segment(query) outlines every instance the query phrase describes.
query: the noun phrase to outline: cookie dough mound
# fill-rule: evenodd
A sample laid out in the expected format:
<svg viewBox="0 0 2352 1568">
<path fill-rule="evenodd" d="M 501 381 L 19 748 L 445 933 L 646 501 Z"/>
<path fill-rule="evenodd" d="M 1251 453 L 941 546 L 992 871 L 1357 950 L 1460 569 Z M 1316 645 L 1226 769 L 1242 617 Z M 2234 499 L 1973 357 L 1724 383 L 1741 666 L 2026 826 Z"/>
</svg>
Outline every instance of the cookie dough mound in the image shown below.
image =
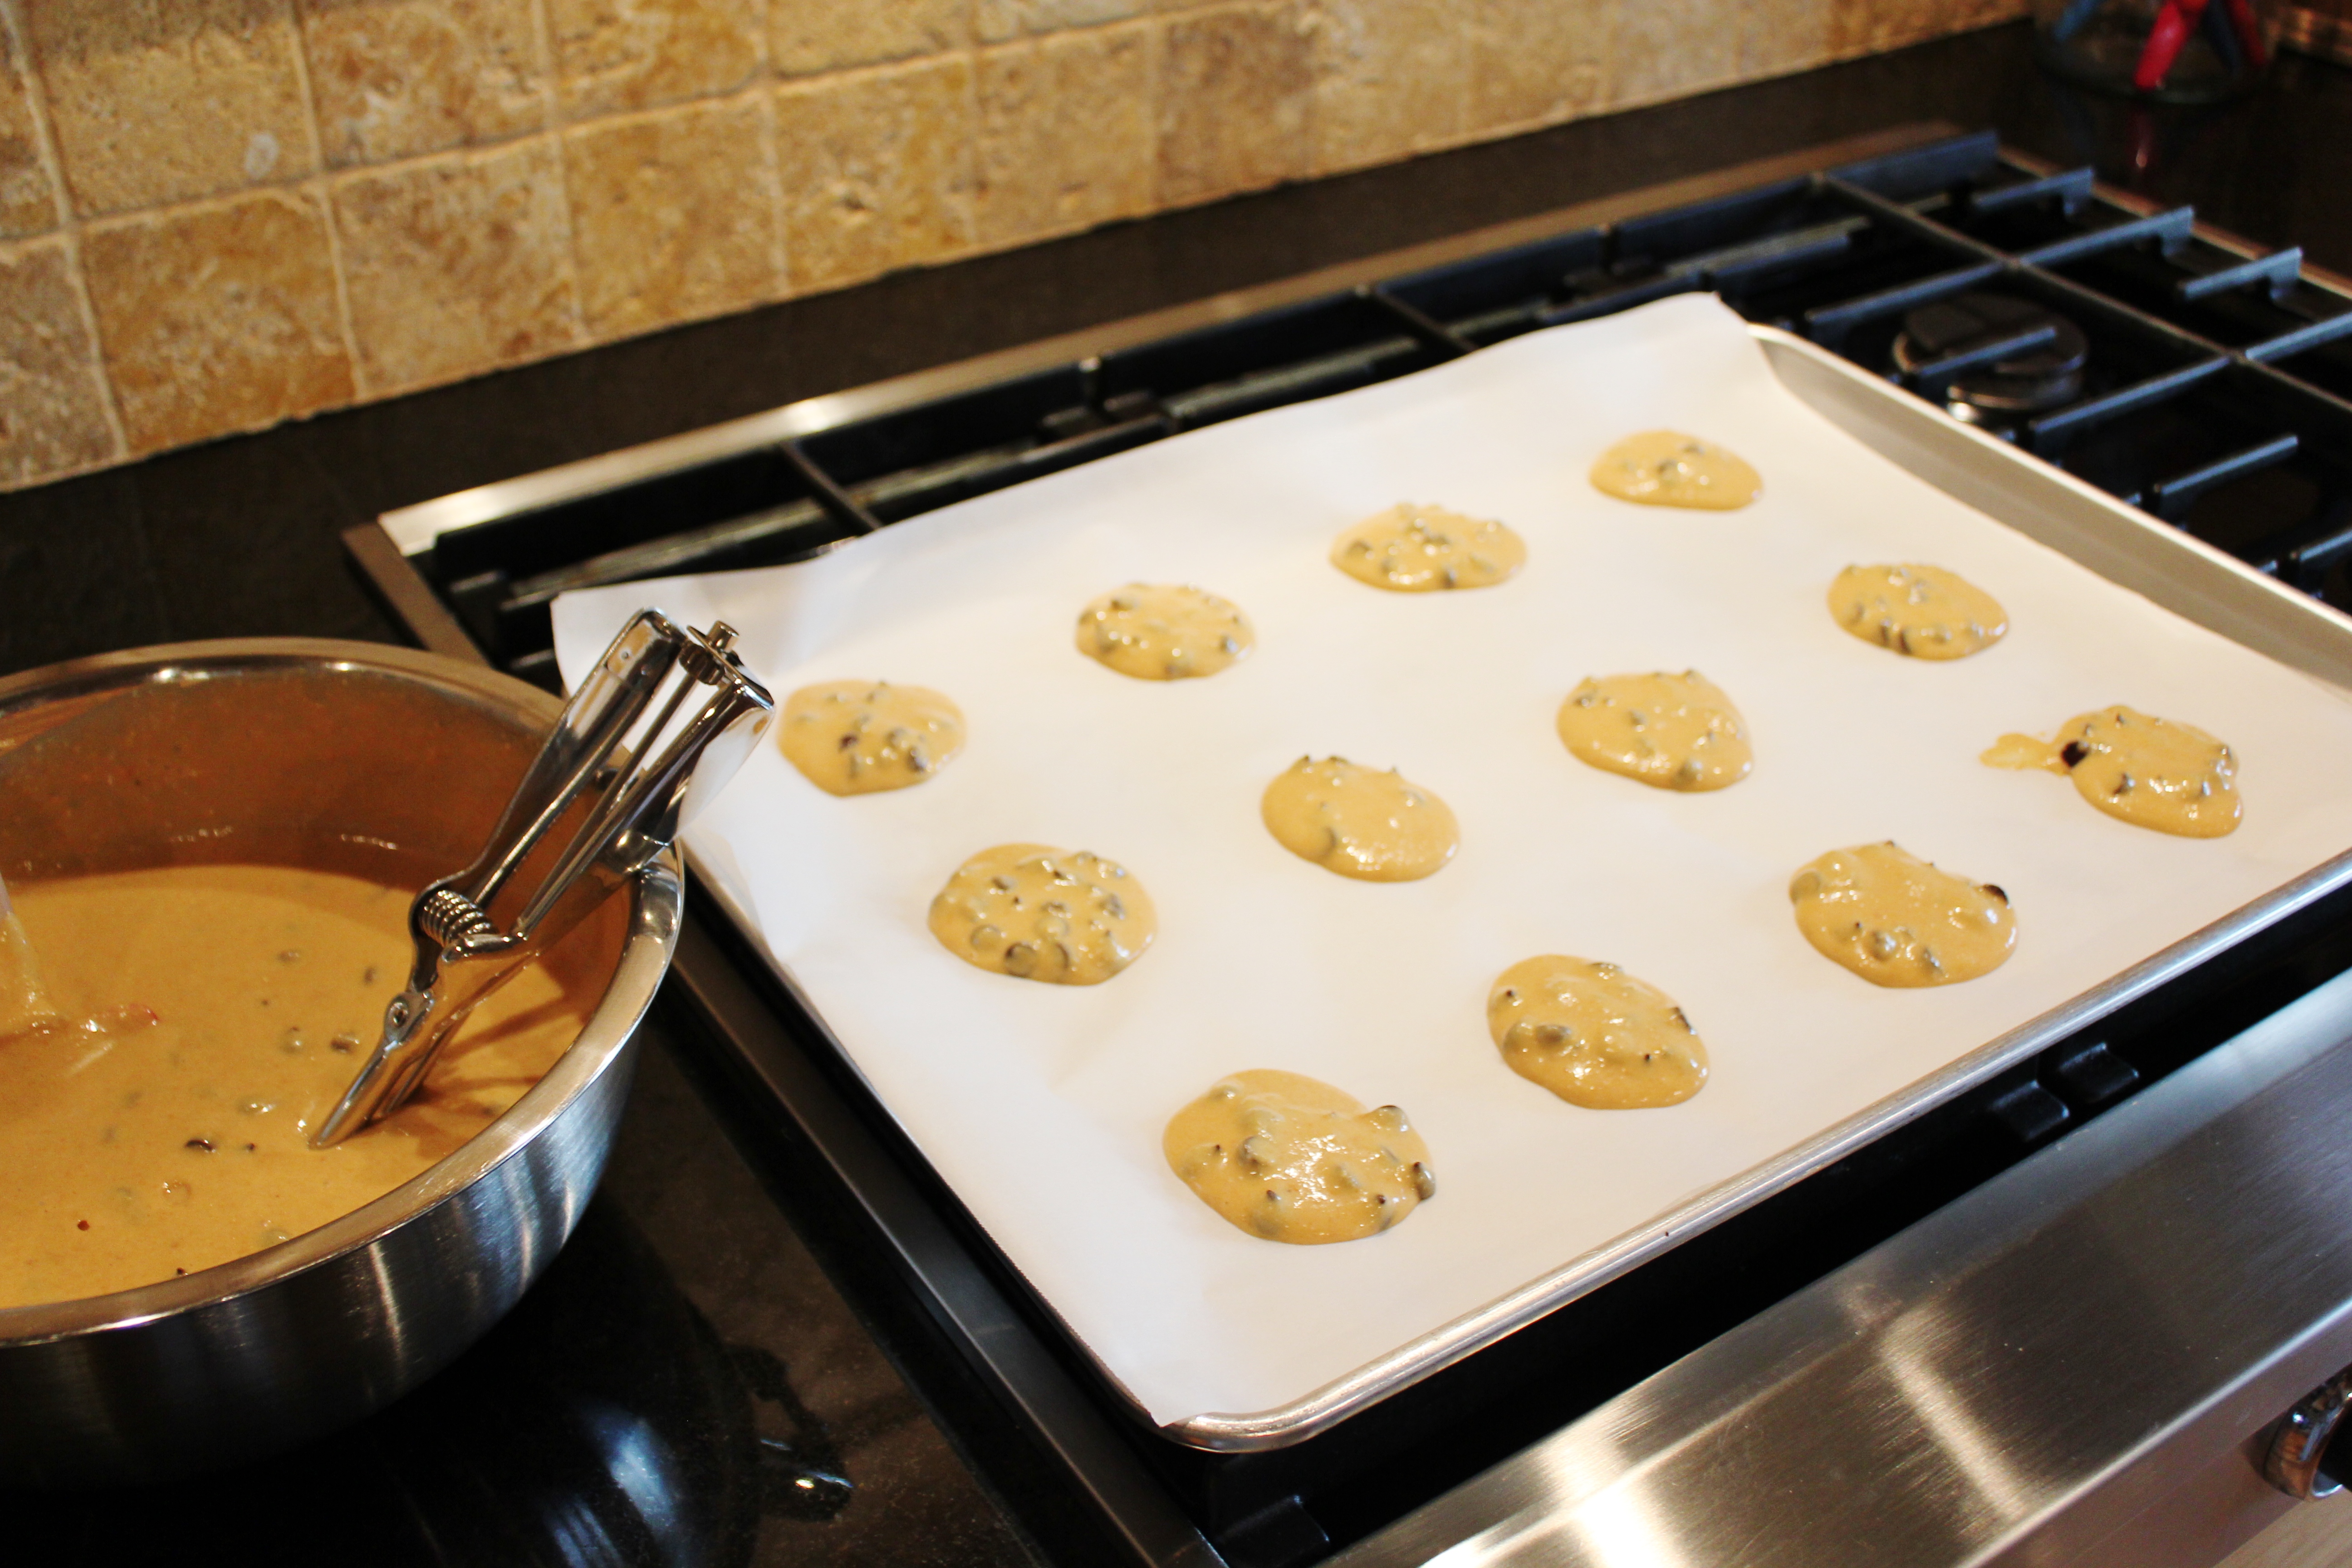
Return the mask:
<svg viewBox="0 0 2352 1568">
<path fill-rule="evenodd" d="M 1137 583 L 1096 598 L 1078 617 L 1076 642 L 1079 650 L 1121 674 L 1146 680 L 1169 680 L 1213 676 L 1245 657 L 1255 645 L 1255 632 L 1243 612 L 1231 602 L 1196 586 L 1148 584 Z"/>
<path fill-rule="evenodd" d="M 1714 791 L 1738 782 L 1751 772 L 1753 754 L 1745 721 L 1724 691 L 1693 669 L 1683 673 L 1630 674 L 1584 679 L 1569 696 L 1556 718 L 1558 732 L 1570 752 L 1582 763 L 1661 788 L 1689 792 Z"/>
<path fill-rule="evenodd" d="M 1226 1077 L 1171 1118 L 1163 1135 L 1163 1152 L 1172 1171 L 1212 1209 L 1240 1229 L 1268 1240 L 1305 1245 L 1348 1241 L 1390 1229 L 1436 1192 L 1426 1144 L 1395 1105 L 1370 1110 L 1340 1089 L 1302 1074 L 1258 1068 Z"/>
<path fill-rule="evenodd" d="M 1591 482 L 1604 493 L 1643 504 L 1707 510 L 1734 510 L 1747 505 L 1761 493 L 1761 479 L 1756 469 L 1727 449 L 1679 432 L 1661 430 L 1643 433 L 1620 441 L 1604 452 L 1591 471 Z"/>
<path fill-rule="evenodd" d="M 1574 1105 L 1601 1110 L 1662 1107 L 1689 1100 L 1706 1084 L 1708 1055 L 1686 1016 L 1669 995 L 1614 965 L 1560 954 L 1526 959 L 1502 973 L 1490 992 L 1487 1007 L 1490 1033 L 1511 1069 Z"/>
<path fill-rule="evenodd" d="M 1502 522 L 1473 518 L 1438 507 L 1402 502 L 1343 531 L 1335 542 L 1330 556 L 1333 564 L 1350 576 L 1378 588 L 1410 593 L 1491 586 L 1507 580 L 1524 565 L 1527 553 L 1524 540 Z"/>
<path fill-rule="evenodd" d="M 1848 566 L 1833 580 L 1828 594 L 1829 609 L 1839 626 L 1855 637 L 1911 657 L 1933 660 L 1955 660 L 1983 650 L 2000 639 L 2008 629 L 2006 612 L 1991 595 L 1951 572 L 1931 565 L 1907 563 L 1896 565 Z"/>
<path fill-rule="evenodd" d="M 1936 868 L 1889 842 L 1832 851 L 1806 865 L 1791 880 L 1790 892 L 1800 928 L 1817 952 L 1874 984 L 1890 987 L 1921 987 L 1965 982 L 1990 973 L 2006 961 L 2013 948 L 2016 924 L 2006 893 L 1997 886 L 1977 884 Z"/>
<path fill-rule="evenodd" d="M 930 904 L 929 929 L 949 951 L 976 967 L 1024 979 L 1073 985 L 1098 984 L 1121 972 L 1147 949 L 1156 933 L 1156 915 L 1150 900 L 1125 868 L 1087 851 L 1066 851 L 1034 844 L 1008 844 L 983 850 L 960 867 Z"/>
<path fill-rule="evenodd" d="M 955 704 L 942 694 L 922 687 L 864 681 L 841 681 L 803 687 L 787 698 L 777 742 L 785 757 L 813 784 L 836 796 L 901 789 L 929 780 L 962 751 L 966 734 L 964 720 Z"/>
<path fill-rule="evenodd" d="M 1339 875 L 1371 881 L 1412 881 L 1433 874 L 1451 859 L 1459 845 L 1458 824 L 1449 807 L 1432 793 L 1404 780 L 1396 771 L 1382 773 L 1335 756 L 1318 761 L 1304 755 L 1269 784 L 1262 799 L 1262 818 L 1273 837 L 1286 848 Z"/>
<path fill-rule="evenodd" d="M 2200 729 L 2116 706 L 2071 718 L 2048 742 L 2024 734 L 2008 734 L 1980 756 L 1988 765 L 2021 769 L 2038 767 L 2070 775 L 2080 795 L 2102 811 L 2134 825 L 2178 836 L 2215 838 L 2234 831 L 2243 816 L 2231 748 Z"/>
</svg>

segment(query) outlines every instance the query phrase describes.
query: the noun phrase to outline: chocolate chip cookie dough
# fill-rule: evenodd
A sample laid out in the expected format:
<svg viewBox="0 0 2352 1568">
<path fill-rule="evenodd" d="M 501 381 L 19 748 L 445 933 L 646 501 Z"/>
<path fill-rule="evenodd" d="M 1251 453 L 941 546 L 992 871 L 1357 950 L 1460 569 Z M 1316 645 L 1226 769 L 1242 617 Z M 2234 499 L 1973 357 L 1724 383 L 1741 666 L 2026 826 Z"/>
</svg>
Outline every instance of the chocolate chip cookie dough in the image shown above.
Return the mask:
<svg viewBox="0 0 2352 1568">
<path fill-rule="evenodd" d="M 1097 597 L 1078 616 L 1076 642 L 1079 650 L 1121 674 L 1148 681 L 1211 677 L 1246 657 L 1255 643 L 1254 631 L 1244 614 L 1231 602 L 1196 586 L 1137 584 Z"/>
<path fill-rule="evenodd" d="M 1678 432 L 1661 430 L 1643 433 L 1620 441 L 1603 453 L 1590 473 L 1591 482 L 1606 494 L 1643 504 L 1705 510 L 1734 510 L 1747 505 L 1761 493 L 1760 475 L 1750 465 L 1726 448 Z"/>
<path fill-rule="evenodd" d="M 1335 542 L 1329 559 L 1341 572 L 1373 586 L 1395 592 L 1412 593 L 1484 587 L 1505 582 L 1522 567 L 1528 555 L 1524 541 L 1503 522 L 1469 517 L 1440 507 L 1404 503 L 1385 510 L 1343 531 Z"/>
<path fill-rule="evenodd" d="M 2011 956 L 2016 936 L 2014 917 L 2005 890 L 1945 872 L 1890 841 L 1829 852 L 1802 868 L 1790 881 L 1790 893 L 1800 929 L 1817 952 L 1874 984 L 1890 987 L 1923 987 L 1964 982 L 1994 971 Z"/>
<path fill-rule="evenodd" d="M 982 851 L 958 869 L 930 904 L 929 928 L 947 950 L 977 967 L 1024 979 L 1076 986 L 1098 984 L 1120 973 L 1148 947 L 1156 933 L 1156 914 L 1149 897 L 1125 868 L 1084 850 L 1072 852 L 1033 844 L 1007 844 Z"/>
<path fill-rule="evenodd" d="M 2005 610 L 1990 595 L 1948 570 L 1929 564 L 1848 566 L 1833 580 L 1828 594 L 1829 609 L 1838 625 L 1853 636 L 1911 657 L 1932 660 L 1955 660 L 1983 650 L 2000 639 L 2009 628 Z"/>
<path fill-rule="evenodd" d="M 1516 963 L 1496 981 L 1486 1004 L 1490 1033 L 1511 1069 L 1574 1105 L 1601 1110 L 1651 1108 L 1677 1104 L 1697 1093 L 1708 1077 L 1708 1054 L 1688 1019 L 1671 996 L 1611 963 L 1562 955 L 1544 955 Z"/>
<path fill-rule="evenodd" d="M 2134 825 L 2178 836 L 2215 838 L 2234 831 L 2243 816 L 2231 748 L 2200 729 L 2116 706 L 2076 716 L 2061 727 L 2055 739 L 2045 742 L 2025 734 L 2008 734 L 1980 755 L 1988 765 L 2017 769 L 2042 768 L 2069 775 L 2082 797 L 2103 812 Z"/>
<path fill-rule="evenodd" d="M 1412 881 L 1433 874 L 1451 859 L 1459 845 L 1458 825 L 1449 807 L 1433 794 L 1405 780 L 1394 770 L 1384 773 L 1335 756 L 1320 760 L 1304 756 L 1270 784 L 1262 797 L 1262 818 L 1273 837 L 1291 852 L 1344 877 L 1372 881 Z"/>
<path fill-rule="evenodd" d="M 1163 1135 L 1163 1152 L 1171 1169 L 1206 1205 L 1238 1228 L 1268 1240 L 1309 1246 L 1356 1239 L 1391 1228 L 1436 1192 L 1426 1144 L 1398 1107 L 1370 1109 L 1337 1088 L 1303 1075 L 1271 1069 L 1252 1069 L 1226 1077 L 1171 1118 Z"/>
<path fill-rule="evenodd" d="M 1720 790 L 1747 776 L 1752 768 L 1753 753 L 1745 721 L 1726 694 L 1695 669 L 1677 675 L 1664 672 L 1588 678 L 1572 691 L 1556 716 L 1557 731 L 1571 754 L 1586 763 L 1660 788 L 1688 792 Z"/>
<path fill-rule="evenodd" d="M 965 721 L 955 704 L 942 694 L 924 687 L 853 680 L 805 686 L 787 698 L 777 742 L 785 757 L 810 781 L 832 795 L 842 796 L 904 788 L 929 780 L 961 751 L 965 741 Z"/>
</svg>

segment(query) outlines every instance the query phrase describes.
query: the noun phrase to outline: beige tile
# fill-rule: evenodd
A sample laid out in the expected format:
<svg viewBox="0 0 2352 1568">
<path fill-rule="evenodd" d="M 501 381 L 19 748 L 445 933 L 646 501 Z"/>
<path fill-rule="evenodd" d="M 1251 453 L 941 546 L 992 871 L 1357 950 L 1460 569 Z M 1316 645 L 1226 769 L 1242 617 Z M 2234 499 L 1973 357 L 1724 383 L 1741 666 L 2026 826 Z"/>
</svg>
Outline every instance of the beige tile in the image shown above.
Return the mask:
<svg viewBox="0 0 2352 1568">
<path fill-rule="evenodd" d="M 740 309 L 781 295 L 775 179 L 763 102 L 740 98 L 580 127 L 564 139 L 566 178 L 583 318 L 589 335 L 602 340 Z"/>
<path fill-rule="evenodd" d="M 557 153 L 550 141 L 536 139 L 488 152 L 456 154 L 340 180 L 332 194 L 352 327 L 363 379 L 374 395 L 459 378 L 575 346 L 581 341 Z"/>
<path fill-rule="evenodd" d="M 977 220 L 979 242 L 992 247 L 1082 228 L 1149 211 L 1154 192 L 1155 146 L 1150 100 L 1151 31 L 1147 24 L 1066 34 L 984 52 L 980 58 Z"/>
<path fill-rule="evenodd" d="M 971 173 L 972 74 L 968 59 L 959 56 L 778 87 L 774 94 L 788 277 L 795 292 L 832 287 L 966 250 L 972 241 Z"/>
<path fill-rule="evenodd" d="M 327 163 L 339 168 L 428 153 L 526 133 L 543 126 L 545 74 L 530 0 L 298 0 L 320 132 Z"/>
<path fill-rule="evenodd" d="M 764 68 L 761 0 L 546 0 L 562 105 L 567 117 L 647 108 L 688 99 L 728 93 L 749 84 Z M 879 7 L 891 0 L 872 0 Z"/>
<path fill-rule="evenodd" d="M 1313 82 L 1309 38 L 1295 6 L 1284 3 L 1225 6 L 1176 16 L 1164 25 L 1156 97 L 1160 142 L 1158 194 L 1161 205 L 1186 205 L 1297 177 L 1307 172 L 1310 148 L 1307 126 Z"/>
<path fill-rule="evenodd" d="M 1840 58 L 1874 53 L 2029 16 L 2032 8 L 2026 0 L 1837 0 L 1833 21 L 1832 53 Z"/>
<path fill-rule="evenodd" d="M 934 55 L 969 43 L 972 0 L 770 0 L 772 53 L 778 71 L 784 76 L 799 76 Z"/>
<path fill-rule="evenodd" d="M 977 0 L 975 30 L 982 42 L 1003 42 L 1023 37 L 1079 27 L 1087 27 L 1141 16 L 1154 9 L 1149 0 Z"/>
<path fill-rule="evenodd" d="M 1619 6 L 1617 0 L 1482 0 L 1465 17 L 1469 85 L 1465 130 L 1475 135 L 1525 125 L 1554 123 L 1596 111 L 1605 100 L 1615 48 Z"/>
<path fill-rule="evenodd" d="M 71 274 L 72 260 L 63 240 L 52 239 L 0 247 L 0 487 L 14 488 L 120 458 L 107 416 L 95 342 L 87 328 Z"/>
<path fill-rule="evenodd" d="M 1612 107 L 1653 102 L 1800 69 L 1830 58 L 1835 0 L 1758 0 L 1734 8 L 1710 0 L 1646 0 L 1624 5 L 1619 14 L 1611 98 Z"/>
<path fill-rule="evenodd" d="M 32 82 L 26 58 L 5 8 L 0 8 L 0 237 L 33 235 L 55 227 L 59 217 L 53 183 L 42 155 L 32 95 Z"/>
<path fill-rule="evenodd" d="M 325 217 L 314 199 L 295 192 L 270 191 L 92 227 L 83 236 L 83 261 L 108 371 L 131 450 L 143 453 L 267 425 L 351 401 L 355 386 L 341 329 Z"/>
<path fill-rule="evenodd" d="M 317 166 L 309 118 L 300 90 L 295 31 L 285 0 L 24 0 L 31 47 L 46 92 L 63 171 L 75 209 L 87 216 L 127 210 L 300 177 Z"/>
<path fill-rule="evenodd" d="M 1458 138 L 1463 127 L 1468 82 L 1465 22 L 1479 7 L 1454 0 L 1318 0 L 1305 13 L 1313 45 L 1312 167 L 1318 174 L 1390 162 Z"/>
</svg>

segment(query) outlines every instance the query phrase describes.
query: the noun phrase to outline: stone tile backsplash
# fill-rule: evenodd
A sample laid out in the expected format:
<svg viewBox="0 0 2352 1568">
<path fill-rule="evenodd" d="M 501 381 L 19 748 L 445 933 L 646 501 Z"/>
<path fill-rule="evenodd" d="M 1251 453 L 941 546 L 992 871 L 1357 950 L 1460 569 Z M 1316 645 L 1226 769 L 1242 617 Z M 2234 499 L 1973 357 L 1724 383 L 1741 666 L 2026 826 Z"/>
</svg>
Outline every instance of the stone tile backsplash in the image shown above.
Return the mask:
<svg viewBox="0 0 2352 1568">
<path fill-rule="evenodd" d="M 2024 15 L 2025 0 L 0 0 L 0 489 L 21 487 L 187 444 L 929 263 L 1869 53 Z"/>
</svg>

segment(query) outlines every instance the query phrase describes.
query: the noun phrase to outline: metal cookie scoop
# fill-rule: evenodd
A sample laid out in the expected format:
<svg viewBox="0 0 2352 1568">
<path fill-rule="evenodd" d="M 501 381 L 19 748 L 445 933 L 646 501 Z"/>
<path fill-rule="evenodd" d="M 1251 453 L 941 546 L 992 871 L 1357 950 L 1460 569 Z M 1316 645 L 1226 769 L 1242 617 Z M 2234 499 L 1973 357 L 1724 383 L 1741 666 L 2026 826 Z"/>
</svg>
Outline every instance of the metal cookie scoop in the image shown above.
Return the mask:
<svg viewBox="0 0 2352 1568">
<path fill-rule="evenodd" d="M 688 819 L 730 779 L 771 721 L 773 700 L 733 654 L 734 630 L 719 622 L 706 635 L 646 609 L 624 628 L 570 700 L 482 851 L 467 869 L 424 889 L 409 910 L 416 956 L 409 984 L 387 1007 L 382 1039 L 310 1142 L 324 1149 L 399 1108 L 421 1083 L 444 1044 L 480 1001 L 593 910 L 668 846 Z M 678 721 L 688 698 L 700 695 L 700 709 Z M 578 819 L 568 838 L 550 834 L 568 819 Z"/>
</svg>

